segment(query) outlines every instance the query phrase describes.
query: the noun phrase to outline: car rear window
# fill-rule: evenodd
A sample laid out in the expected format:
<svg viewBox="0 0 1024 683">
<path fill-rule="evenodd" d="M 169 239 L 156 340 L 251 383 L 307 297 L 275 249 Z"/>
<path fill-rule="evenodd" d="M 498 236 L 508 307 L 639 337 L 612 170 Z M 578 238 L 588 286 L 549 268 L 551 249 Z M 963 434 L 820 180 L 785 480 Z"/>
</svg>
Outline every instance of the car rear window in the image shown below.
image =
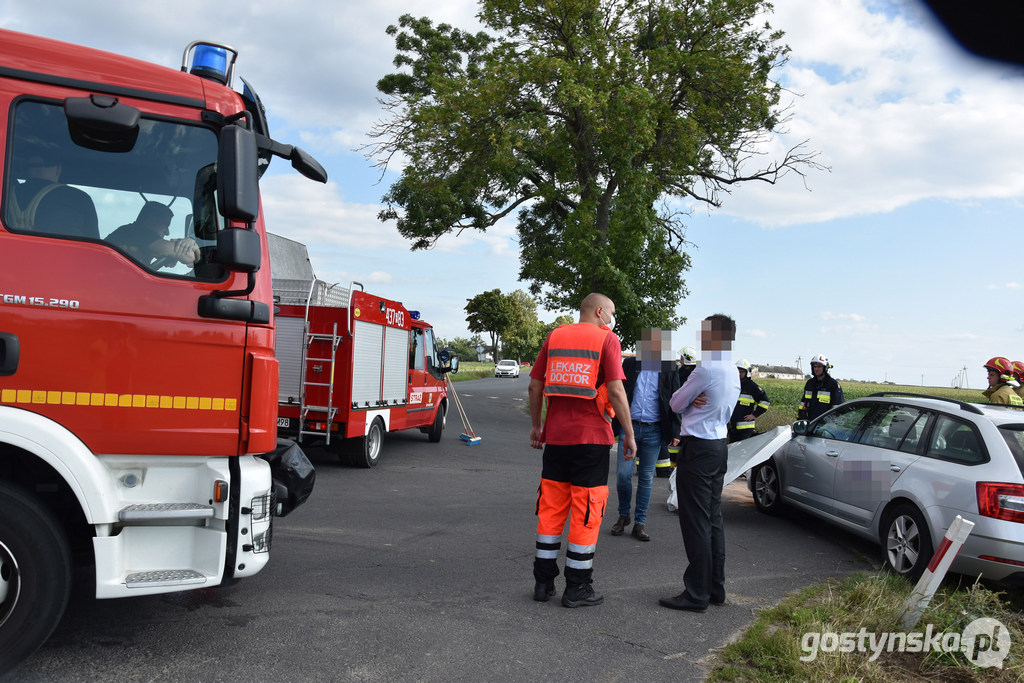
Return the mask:
<svg viewBox="0 0 1024 683">
<path fill-rule="evenodd" d="M 1023 476 L 1024 476 L 1024 425 L 1003 425 L 998 429 L 1006 442 Z"/>
<path fill-rule="evenodd" d="M 969 424 L 940 415 L 932 432 L 927 455 L 936 458 L 968 465 L 978 464 L 987 461 L 987 455 L 978 434 Z"/>
</svg>

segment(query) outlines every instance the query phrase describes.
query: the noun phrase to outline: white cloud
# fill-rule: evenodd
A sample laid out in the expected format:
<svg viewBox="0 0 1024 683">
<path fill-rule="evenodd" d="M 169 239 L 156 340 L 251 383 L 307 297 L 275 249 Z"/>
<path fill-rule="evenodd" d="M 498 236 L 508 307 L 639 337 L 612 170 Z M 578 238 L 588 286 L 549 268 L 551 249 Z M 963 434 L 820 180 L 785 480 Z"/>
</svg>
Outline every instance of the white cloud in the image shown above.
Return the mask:
<svg viewBox="0 0 1024 683">
<path fill-rule="evenodd" d="M 1022 84 L 1018 71 L 968 58 L 927 20 L 915 4 L 890 2 L 888 14 L 869 10 L 864 3 L 851 0 L 779 0 L 770 22 L 786 32 L 785 42 L 792 48 L 791 61 L 777 76 L 795 94 L 788 134 L 775 138 L 767 148 L 778 159 L 789 147 L 808 139 L 808 149 L 820 151 L 818 161 L 832 168 L 830 173 L 812 171 L 806 180 L 810 193 L 794 173 L 775 186 L 745 186 L 736 190 L 720 211 L 771 227 L 886 212 L 922 200 L 1012 197 L 1024 193 L 1024 170 L 1015 153 L 1024 146 L 1024 99 L 1020 95 Z"/>
<path fill-rule="evenodd" d="M 818 314 L 822 320 L 835 320 L 844 321 L 863 322 L 867 320 L 866 316 L 851 313 L 849 314 L 837 314 L 827 311 Z"/>
<path fill-rule="evenodd" d="M 1009 282 L 999 285 L 989 285 L 987 289 L 994 290 L 1017 290 L 1022 288 L 1022 284 L 1015 282 Z"/>
</svg>

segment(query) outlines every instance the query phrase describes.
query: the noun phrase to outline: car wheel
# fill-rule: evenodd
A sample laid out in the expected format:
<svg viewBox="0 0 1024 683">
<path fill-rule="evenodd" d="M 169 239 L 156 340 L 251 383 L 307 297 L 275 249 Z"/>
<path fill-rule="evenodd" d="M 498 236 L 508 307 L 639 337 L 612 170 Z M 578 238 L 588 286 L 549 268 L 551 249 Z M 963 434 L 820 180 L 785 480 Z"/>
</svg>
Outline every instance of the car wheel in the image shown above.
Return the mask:
<svg viewBox="0 0 1024 683">
<path fill-rule="evenodd" d="M 881 529 L 880 537 L 883 553 L 883 563 L 888 570 L 912 580 L 918 580 L 931 560 L 933 551 L 929 530 L 923 516 L 915 506 L 908 504 L 900 504 L 886 514 Z"/>
<path fill-rule="evenodd" d="M 783 504 L 781 494 L 777 465 L 774 459 L 770 459 L 762 464 L 755 467 L 752 473 L 753 485 L 753 497 L 757 509 L 768 514 L 777 514 L 781 509 Z"/>
<path fill-rule="evenodd" d="M 359 437 L 355 437 L 346 441 L 346 452 L 342 460 L 348 464 L 364 468 L 372 468 L 378 464 L 382 450 L 384 429 L 382 419 L 378 417 L 372 421 L 366 435 Z"/>
<path fill-rule="evenodd" d="M 440 441 L 446 422 L 447 403 L 442 402 L 438 407 L 433 424 L 428 433 L 428 440 L 435 443 Z"/>
<path fill-rule="evenodd" d="M 58 624 L 66 608 L 71 586 L 71 556 L 66 536 L 50 511 L 29 494 L 5 482 L 0 482 L 0 562 L 0 677 L 30 655 L 46 641 Z"/>
</svg>

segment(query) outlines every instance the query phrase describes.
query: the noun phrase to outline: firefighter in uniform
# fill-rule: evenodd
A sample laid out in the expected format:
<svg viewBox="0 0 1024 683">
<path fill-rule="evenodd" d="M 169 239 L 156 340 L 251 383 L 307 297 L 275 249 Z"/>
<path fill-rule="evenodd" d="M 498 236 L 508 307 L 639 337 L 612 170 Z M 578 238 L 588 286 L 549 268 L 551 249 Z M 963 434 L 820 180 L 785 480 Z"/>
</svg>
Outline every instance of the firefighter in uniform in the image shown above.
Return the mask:
<svg viewBox="0 0 1024 683">
<path fill-rule="evenodd" d="M 554 329 L 545 341 L 530 376 L 531 448 L 544 449 L 542 471 L 536 507 L 538 519 L 534 571 L 535 585 L 534 600 L 545 601 L 555 592 L 554 580 L 559 573 L 557 559 L 567 518 L 569 523 L 565 570 L 566 587 L 560 602 L 567 607 L 600 605 L 604 598 L 592 588 L 593 559 L 608 496 L 609 450 L 614 443 L 611 420 L 618 414 L 624 447 L 623 457 L 627 460 L 634 458 L 636 446 L 624 387 L 620 341 L 613 332 L 615 304 L 603 294 L 592 293 L 581 302 L 579 322 Z M 547 401 L 547 411 L 542 426 L 542 402 Z"/>
<path fill-rule="evenodd" d="M 750 378 L 751 365 L 744 359 L 736 363 L 740 379 L 740 395 L 729 423 L 729 433 L 728 438 L 730 443 L 740 441 L 755 435 L 755 424 L 756 418 L 765 413 L 770 406 L 767 395 L 763 389 Z"/>
<path fill-rule="evenodd" d="M 1006 357 L 994 357 L 985 363 L 989 388 L 983 392 L 984 396 L 989 399 L 989 403 L 1020 406 L 1024 405 L 1024 400 L 1015 391 L 1010 383 L 1013 379 L 1013 365 Z"/>
<path fill-rule="evenodd" d="M 1019 386 L 1014 391 L 1024 400 L 1024 362 L 1020 361 L 1013 361 L 1012 365 L 1013 367 L 1013 375 Z"/>
<path fill-rule="evenodd" d="M 812 420 L 833 407 L 843 403 L 844 399 L 843 390 L 837 381 L 829 375 L 828 371 L 833 367 L 824 355 L 820 354 L 812 358 L 811 363 L 812 377 L 807 380 L 804 389 L 804 395 L 798 410 L 798 419 L 807 420 Z"/>
</svg>

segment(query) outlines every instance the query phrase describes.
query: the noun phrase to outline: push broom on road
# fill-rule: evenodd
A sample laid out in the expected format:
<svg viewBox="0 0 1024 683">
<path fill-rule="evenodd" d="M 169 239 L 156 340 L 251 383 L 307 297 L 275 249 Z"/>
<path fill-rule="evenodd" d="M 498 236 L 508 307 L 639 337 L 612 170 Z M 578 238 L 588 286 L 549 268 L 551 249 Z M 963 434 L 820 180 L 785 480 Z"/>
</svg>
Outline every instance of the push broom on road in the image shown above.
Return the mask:
<svg viewBox="0 0 1024 683">
<path fill-rule="evenodd" d="M 453 399 L 465 431 L 458 437 L 463 440 L 467 445 L 472 446 L 479 444 L 482 439 L 474 433 L 467 415 L 455 390 L 454 385 L 448 375 L 445 375 L 447 381 L 450 394 Z"/>
</svg>

